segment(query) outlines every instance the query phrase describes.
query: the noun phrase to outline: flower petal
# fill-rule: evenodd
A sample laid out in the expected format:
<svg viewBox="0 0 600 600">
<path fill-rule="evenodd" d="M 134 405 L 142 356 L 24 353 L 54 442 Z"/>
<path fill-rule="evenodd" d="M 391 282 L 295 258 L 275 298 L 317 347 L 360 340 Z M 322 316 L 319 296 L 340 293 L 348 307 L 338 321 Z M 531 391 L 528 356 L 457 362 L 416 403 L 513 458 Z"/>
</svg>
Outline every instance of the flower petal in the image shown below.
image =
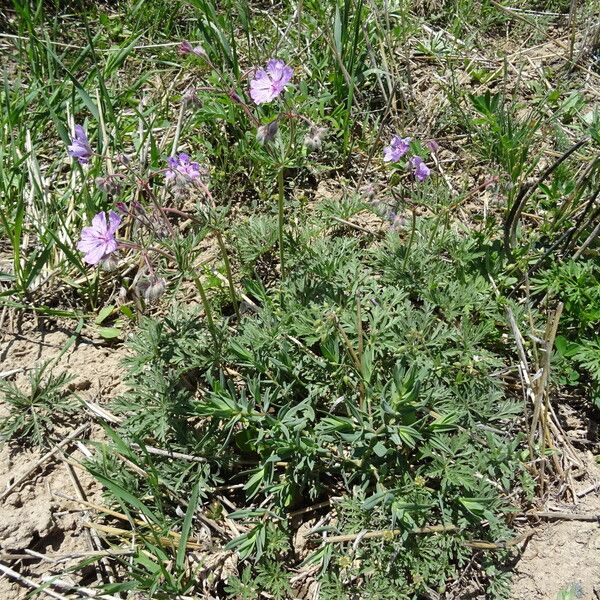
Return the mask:
<svg viewBox="0 0 600 600">
<path fill-rule="evenodd" d="M 75 125 L 74 129 L 75 135 L 75 140 L 82 142 L 86 144 L 88 143 L 87 135 L 83 126 L 79 125 Z"/>
<path fill-rule="evenodd" d="M 89 264 L 94 265 L 101 261 L 105 254 L 105 244 L 100 244 L 94 248 L 89 251 L 84 257 L 84 261 Z"/>
<path fill-rule="evenodd" d="M 96 214 L 92 220 L 92 229 L 97 232 L 102 234 L 106 233 L 107 229 L 106 214 L 103 212 L 99 212 L 101 213 Z"/>
<path fill-rule="evenodd" d="M 115 212 L 112 209 L 109 213 L 109 220 L 108 233 L 111 237 L 114 236 L 120 225 L 122 220 L 120 215 Z"/>
<path fill-rule="evenodd" d="M 95 239 L 81 239 L 77 244 L 77 249 L 82 252 L 87 253 L 91 251 L 98 246 L 105 244 L 101 240 Z"/>
</svg>

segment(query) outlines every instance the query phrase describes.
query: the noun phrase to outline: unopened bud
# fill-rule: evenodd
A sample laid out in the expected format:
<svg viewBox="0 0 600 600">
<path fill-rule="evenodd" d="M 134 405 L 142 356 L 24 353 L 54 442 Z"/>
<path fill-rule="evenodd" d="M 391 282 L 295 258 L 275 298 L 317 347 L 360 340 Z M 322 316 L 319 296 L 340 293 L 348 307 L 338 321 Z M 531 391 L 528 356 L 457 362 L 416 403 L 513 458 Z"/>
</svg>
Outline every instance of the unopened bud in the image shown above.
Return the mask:
<svg viewBox="0 0 600 600">
<path fill-rule="evenodd" d="M 189 54 L 193 52 L 193 48 L 190 42 L 186 41 L 183 41 L 179 46 L 179 53 L 184 56 Z"/>
<path fill-rule="evenodd" d="M 256 138 L 261 144 L 265 144 L 273 141 L 277 133 L 278 129 L 278 122 L 279 121 L 275 120 L 267 124 L 259 126 L 257 130 Z"/>
<path fill-rule="evenodd" d="M 144 292 L 144 298 L 149 302 L 153 302 L 159 299 L 164 293 L 166 289 L 166 282 L 163 278 L 152 280 Z"/>
<path fill-rule="evenodd" d="M 440 147 L 438 143 L 434 140 L 433 139 L 426 142 L 425 146 L 430 150 L 432 154 L 436 154 L 439 151 Z"/>
<path fill-rule="evenodd" d="M 235 91 L 234 89 L 231 89 L 228 94 L 230 99 L 236 103 L 239 104 L 243 104 L 243 100 L 240 97 Z"/>
<path fill-rule="evenodd" d="M 119 178 L 115 175 L 107 175 L 103 177 L 97 177 L 95 180 L 96 185 L 100 191 L 104 192 L 104 193 L 113 195 L 118 194 L 121 189 L 121 184 Z"/>
<path fill-rule="evenodd" d="M 310 151 L 318 150 L 321 148 L 323 140 L 327 132 L 327 129 L 323 127 L 312 126 L 309 131 L 304 140 L 304 144 Z"/>
<path fill-rule="evenodd" d="M 184 91 L 183 98 L 183 102 L 191 105 L 199 103 L 199 99 L 195 89 L 191 85 Z"/>
<path fill-rule="evenodd" d="M 197 46 L 193 48 L 192 52 L 197 56 L 202 58 L 206 58 L 207 57 L 207 53 L 206 52 L 202 46 Z"/>
</svg>

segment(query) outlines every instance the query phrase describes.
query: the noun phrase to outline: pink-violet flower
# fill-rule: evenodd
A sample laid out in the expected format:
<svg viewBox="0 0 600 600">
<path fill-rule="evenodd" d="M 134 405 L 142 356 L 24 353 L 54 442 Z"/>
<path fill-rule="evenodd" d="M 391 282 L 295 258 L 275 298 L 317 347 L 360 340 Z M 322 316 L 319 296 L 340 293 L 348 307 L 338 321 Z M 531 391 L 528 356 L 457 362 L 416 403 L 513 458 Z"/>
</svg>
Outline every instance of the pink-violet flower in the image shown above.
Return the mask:
<svg viewBox="0 0 600 600">
<path fill-rule="evenodd" d="M 411 165 L 416 179 L 420 182 L 422 182 L 430 176 L 430 170 L 424 162 L 422 158 L 418 156 L 413 156 L 410 160 Z"/>
<path fill-rule="evenodd" d="M 277 59 L 271 59 L 267 62 L 266 69 L 258 69 L 250 83 L 250 95 L 252 99 L 257 105 L 270 102 L 279 96 L 287 86 L 293 76 L 293 69 L 287 65 L 283 60 Z"/>
<path fill-rule="evenodd" d="M 411 137 L 401 138 L 399 135 L 395 135 L 391 138 L 390 145 L 384 148 L 384 162 L 397 162 L 407 153 L 410 147 Z"/>
<path fill-rule="evenodd" d="M 90 265 L 94 265 L 105 259 L 118 248 L 118 244 L 115 238 L 116 233 L 121 223 L 121 218 L 115 211 L 109 211 L 108 223 L 104 212 L 99 213 L 94 216 L 91 227 L 83 227 L 81 234 L 81 238 L 77 245 L 78 250 L 85 253 L 84 261 Z"/>
<path fill-rule="evenodd" d="M 175 179 L 178 181 L 188 182 L 200 178 L 201 172 L 199 163 L 191 161 L 189 155 L 185 153 L 182 153 L 177 156 L 167 158 L 168 168 L 165 173 L 165 177 L 167 181 Z"/>
<path fill-rule="evenodd" d="M 80 125 L 75 125 L 74 130 L 74 136 L 71 143 L 68 147 L 68 155 L 77 159 L 79 163 L 83 165 L 88 163 L 93 154 L 93 152 L 90 145 L 84 128 Z"/>
</svg>

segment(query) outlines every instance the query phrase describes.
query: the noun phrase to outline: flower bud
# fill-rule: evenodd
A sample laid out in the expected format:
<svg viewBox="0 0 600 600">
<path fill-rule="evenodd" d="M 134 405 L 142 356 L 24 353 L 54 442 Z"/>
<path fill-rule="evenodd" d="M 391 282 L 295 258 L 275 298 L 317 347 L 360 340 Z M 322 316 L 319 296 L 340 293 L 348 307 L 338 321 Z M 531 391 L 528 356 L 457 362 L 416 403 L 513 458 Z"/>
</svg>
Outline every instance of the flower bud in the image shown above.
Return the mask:
<svg viewBox="0 0 600 600">
<path fill-rule="evenodd" d="M 192 52 L 197 56 L 201 58 L 207 58 L 207 54 L 203 47 L 201 46 L 197 46 L 193 48 Z"/>
<path fill-rule="evenodd" d="M 189 41 L 183 41 L 179 46 L 179 54 L 184 55 L 184 56 L 189 54 L 193 52 L 193 48 Z"/>
<path fill-rule="evenodd" d="M 243 100 L 240 97 L 235 91 L 232 87 L 229 92 L 229 98 L 234 102 L 238 104 L 244 104 Z"/>
<path fill-rule="evenodd" d="M 148 286 L 145 290 L 143 294 L 146 301 L 150 302 L 154 302 L 160 298 L 164 293 L 166 289 L 166 281 L 162 278 L 158 278 L 151 281 Z"/>
<path fill-rule="evenodd" d="M 259 126 L 257 130 L 256 138 L 259 143 L 264 144 L 268 143 L 274 140 L 278 130 L 278 122 L 279 121 L 275 120 L 267 124 Z"/>
<path fill-rule="evenodd" d="M 321 148 L 323 140 L 327 132 L 327 129 L 323 127 L 311 126 L 309 131 L 304 140 L 304 144 L 309 150 L 313 151 L 318 150 Z"/>
<path fill-rule="evenodd" d="M 192 105 L 199 104 L 200 102 L 197 94 L 195 89 L 191 85 L 185 89 L 182 99 L 185 104 Z"/>
<path fill-rule="evenodd" d="M 119 178 L 115 175 L 110 175 L 110 174 L 103 177 L 98 177 L 95 179 L 95 183 L 99 190 L 107 194 L 114 195 L 119 193 L 121 189 L 121 184 Z"/>
<path fill-rule="evenodd" d="M 436 154 L 439 151 L 440 147 L 438 143 L 434 140 L 433 139 L 426 142 L 425 145 L 431 152 L 432 154 Z"/>
</svg>

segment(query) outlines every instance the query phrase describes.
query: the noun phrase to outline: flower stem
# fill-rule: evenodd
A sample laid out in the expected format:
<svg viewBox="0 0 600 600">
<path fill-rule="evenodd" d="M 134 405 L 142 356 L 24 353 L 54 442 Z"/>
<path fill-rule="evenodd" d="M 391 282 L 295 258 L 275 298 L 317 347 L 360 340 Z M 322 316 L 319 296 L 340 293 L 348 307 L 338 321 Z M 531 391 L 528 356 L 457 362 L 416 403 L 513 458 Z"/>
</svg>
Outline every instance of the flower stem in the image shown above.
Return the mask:
<svg viewBox="0 0 600 600">
<path fill-rule="evenodd" d="M 280 265 L 281 278 L 283 279 L 285 274 L 284 267 L 284 237 L 283 233 L 284 221 L 284 179 L 283 166 L 281 166 L 278 172 L 278 221 L 279 243 Z"/>
<path fill-rule="evenodd" d="M 403 263 L 403 270 L 406 269 L 407 263 L 414 239 L 416 227 L 416 208 L 413 204 L 412 208 L 412 219 L 410 236 L 406 248 L 405 255 Z"/>
<path fill-rule="evenodd" d="M 228 256 L 227 249 L 225 245 L 221 231 L 215 228 L 215 232 L 224 263 L 226 274 L 228 280 L 231 298 L 234 308 L 236 316 L 239 320 L 240 316 L 237 296 L 234 284 L 230 262 Z"/>
<path fill-rule="evenodd" d="M 215 343 L 216 345 L 218 342 L 218 338 L 216 329 L 213 318 L 212 310 L 209 303 L 204 287 L 199 276 L 195 272 L 191 272 L 191 276 L 198 290 L 204 310 L 209 329 Z"/>
</svg>

